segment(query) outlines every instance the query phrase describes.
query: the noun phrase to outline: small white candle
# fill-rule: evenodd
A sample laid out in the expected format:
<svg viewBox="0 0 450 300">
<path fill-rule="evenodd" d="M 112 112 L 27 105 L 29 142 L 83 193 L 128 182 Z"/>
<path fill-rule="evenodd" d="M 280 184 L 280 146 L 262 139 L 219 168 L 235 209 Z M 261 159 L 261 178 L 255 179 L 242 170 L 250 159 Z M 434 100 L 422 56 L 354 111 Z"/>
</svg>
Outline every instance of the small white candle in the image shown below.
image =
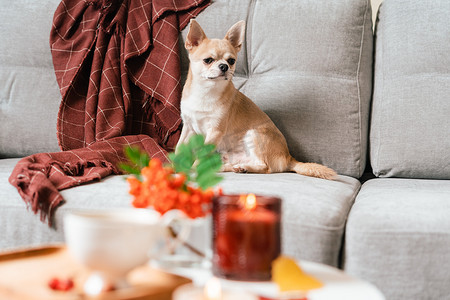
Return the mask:
<svg viewBox="0 0 450 300">
<path fill-rule="evenodd" d="M 198 287 L 191 284 L 186 284 L 181 286 L 175 290 L 172 296 L 172 300 L 259 300 L 256 296 L 246 292 L 240 291 L 222 291 L 219 279 L 213 277 L 212 279 L 208 281 L 204 288 Z"/>
<path fill-rule="evenodd" d="M 222 300 L 222 291 L 219 279 L 212 277 L 205 286 L 204 291 L 204 298 L 208 300 Z"/>
</svg>

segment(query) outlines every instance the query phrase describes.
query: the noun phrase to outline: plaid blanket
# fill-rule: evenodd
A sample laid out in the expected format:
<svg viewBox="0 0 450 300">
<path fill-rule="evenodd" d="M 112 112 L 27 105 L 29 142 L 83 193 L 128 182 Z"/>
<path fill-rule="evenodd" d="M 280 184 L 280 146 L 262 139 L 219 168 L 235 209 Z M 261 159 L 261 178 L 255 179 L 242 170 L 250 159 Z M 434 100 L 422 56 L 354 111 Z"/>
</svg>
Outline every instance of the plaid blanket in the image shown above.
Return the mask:
<svg viewBox="0 0 450 300">
<path fill-rule="evenodd" d="M 55 13 L 50 38 L 50 43 L 56 77 L 62 96 L 57 122 L 57 137 L 62 152 L 34 154 L 19 161 L 8 180 L 17 188 L 21 196 L 34 213 L 40 212 L 41 220 L 51 224 L 54 211 L 64 198 L 57 191 L 103 178 L 111 174 L 120 174 L 117 164 L 125 159 L 123 150 L 126 145 L 137 145 L 154 157 L 167 160 L 166 153 L 176 145 L 181 129 L 179 105 L 181 93 L 178 39 L 180 30 L 209 4 L 209 0 L 99 0 L 95 1 L 79 0 L 62 0 Z"/>
</svg>

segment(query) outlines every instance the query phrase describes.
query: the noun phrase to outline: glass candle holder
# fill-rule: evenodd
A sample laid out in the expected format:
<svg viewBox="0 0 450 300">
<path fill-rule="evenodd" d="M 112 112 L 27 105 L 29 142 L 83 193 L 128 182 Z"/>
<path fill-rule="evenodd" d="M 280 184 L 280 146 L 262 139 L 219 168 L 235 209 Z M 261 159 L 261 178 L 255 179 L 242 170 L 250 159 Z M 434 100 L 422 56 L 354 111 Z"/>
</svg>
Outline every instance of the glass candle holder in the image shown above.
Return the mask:
<svg viewBox="0 0 450 300">
<path fill-rule="evenodd" d="M 280 232 L 281 214 L 281 198 L 251 195 L 223 195 L 214 198 L 212 211 L 213 219 L 213 274 L 218 277 L 234 280 L 257 281 L 271 280 L 271 263 L 280 255 L 281 247 L 281 236 Z"/>
</svg>

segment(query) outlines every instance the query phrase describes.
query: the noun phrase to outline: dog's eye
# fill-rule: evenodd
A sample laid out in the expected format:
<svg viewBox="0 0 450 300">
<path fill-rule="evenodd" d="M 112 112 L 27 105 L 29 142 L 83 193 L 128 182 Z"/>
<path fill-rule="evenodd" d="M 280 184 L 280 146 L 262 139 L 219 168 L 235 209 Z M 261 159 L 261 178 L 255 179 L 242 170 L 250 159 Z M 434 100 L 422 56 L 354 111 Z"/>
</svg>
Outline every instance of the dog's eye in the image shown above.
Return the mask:
<svg viewBox="0 0 450 300">
<path fill-rule="evenodd" d="M 203 62 L 206 64 L 211 64 L 213 61 L 214 60 L 210 57 L 208 58 L 203 59 Z"/>
<path fill-rule="evenodd" d="M 230 65 L 234 65 L 236 60 L 232 58 L 228 59 L 227 61 Z"/>
</svg>

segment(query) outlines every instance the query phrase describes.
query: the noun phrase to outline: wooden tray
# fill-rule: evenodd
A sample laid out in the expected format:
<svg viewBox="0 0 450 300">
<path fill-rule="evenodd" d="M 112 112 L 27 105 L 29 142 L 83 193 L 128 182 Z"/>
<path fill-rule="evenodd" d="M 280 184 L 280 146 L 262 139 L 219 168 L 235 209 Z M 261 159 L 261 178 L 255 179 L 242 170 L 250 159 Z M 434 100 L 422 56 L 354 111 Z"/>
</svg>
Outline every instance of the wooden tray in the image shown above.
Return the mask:
<svg viewBox="0 0 450 300">
<path fill-rule="evenodd" d="M 19 252 L 13 252 L 0 255 L 0 299 L 16 300 L 52 300 L 103 299 L 114 300 L 170 300 L 173 290 L 180 285 L 192 282 L 189 279 L 153 269 L 148 266 L 142 266 L 129 273 L 128 280 L 133 287 L 105 293 L 100 297 L 89 297 L 82 292 L 82 285 L 88 275 L 88 271 L 74 261 L 65 247 L 46 247 Z M 75 284 L 73 289 L 67 292 L 55 291 L 49 288 L 48 283 L 53 277 L 64 278 L 72 278 Z"/>
</svg>

